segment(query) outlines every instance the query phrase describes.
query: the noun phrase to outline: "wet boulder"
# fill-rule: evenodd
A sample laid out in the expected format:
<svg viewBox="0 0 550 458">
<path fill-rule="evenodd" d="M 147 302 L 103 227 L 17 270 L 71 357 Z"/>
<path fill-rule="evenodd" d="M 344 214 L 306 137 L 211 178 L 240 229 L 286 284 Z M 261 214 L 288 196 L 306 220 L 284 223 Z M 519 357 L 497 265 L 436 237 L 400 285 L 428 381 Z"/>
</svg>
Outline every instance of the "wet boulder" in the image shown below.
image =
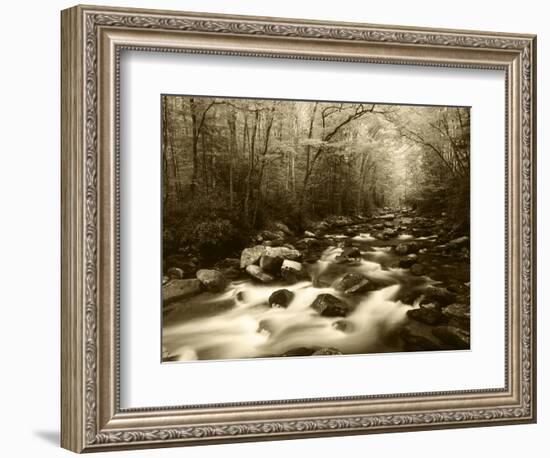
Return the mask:
<svg viewBox="0 0 550 458">
<path fill-rule="evenodd" d="M 470 349 L 470 333 L 462 329 L 452 326 L 438 326 L 433 329 L 433 334 L 442 341 L 454 349 Z"/>
<path fill-rule="evenodd" d="M 174 279 L 163 286 L 162 291 L 163 305 L 166 305 L 176 301 L 188 298 L 196 295 L 201 292 L 203 287 L 201 282 L 197 279 Z"/>
<path fill-rule="evenodd" d="M 382 238 L 386 240 L 390 239 L 394 237 L 395 237 L 399 230 L 391 228 L 385 228 L 381 233 L 381 237 L 376 237 L 378 238 Z"/>
<path fill-rule="evenodd" d="M 306 230 L 304 233 L 304 237 L 309 238 L 315 238 L 316 236 L 316 234 L 314 232 Z"/>
<path fill-rule="evenodd" d="M 358 293 L 365 292 L 369 290 L 370 283 L 368 279 L 363 275 L 355 273 L 348 273 L 341 278 L 335 281 L 332 287 L 338 291 L 344 292 L 346 295 Z"/>
<path fill-rule="evenodd" d="M 246 272 L 254 279 L 260 282 L 264 283 L 268 283 L 274 280 L 273 276 L 265 272 L 257 265 L 251 264 L 246 267 Z"/>
<path fill-rule="evenodd" d="M 197 279 L 199 280 L 207 291 L 214 292 L 222 292 L 226 287 L 228 282 L 224 275 L 220 272 L 216 270 L 210 269 L 202 269 L 196 272 Z"/>
<path fill-rule="evenodd" d="M 166 273 L 169 277 L 168 272 L 171 268 L 175 268 L 180 269 L 183 273 L 182 278 L 192 278 L 197 270 L 197 265 L 194 259 L 190 259 L 188 255 L 175 254 L 177 255 L 168 256 L 163 263 L 166 270 Z M 173 278 L 179 278 L 178 276 Z"/>
<path fill-rule="evenodd" d="M 184 270 L 178 267 L 170 267 L 166 272 L 166 274 L 169 278 L 174 279 L 183 279 L 185 275 Z"/>
<path fill-rule="evenodd" d="M 301 248 L 306 248 L 310 247 L 319 246 L 321 245 L 321 241 L 315 238 L 307 237 L 302 239 L 301 239 L 296 242 L 296 245 Z"/>
<path fill-rule="evenodd" d="M 467 330 L 471 329 L 470 328 L 470 306 L 466 304 L 455 303 L 447 306 L 442 311 L 443 315 L 449 320 L 449 325 L 455 327 Z"/>
<path fill-rule="evenodd" d="M 286 281 L 290 283 L 294 283 L 298 281 L 308 279 L 308 275 L 305 269 L 302 264 L 296 261 L 288 260 L 284 260 L 281 266 L 280 271 L 282 278 Z"/>
<path fill-rule="evenodd" d="M 295 261 L 300 260 L 301 254 L 298 250 L 289 248 L 284 246 L 278 247 L 266 247 L 264 254 L 273 257 L 279 257 L 281 258 Z"/>
<path fill-rule="evenodd" d="M 358 247 L 349 246 L 344 248 L 343 249 L 341 255 L 347 258 L 359 258 L 361 257 L 361 253 Z"/>
<path fill-rule="evenodd" d="M 426 324 L 432 325 L 440 323 L 444 318 L 442 313 L 440 307 L 434 304 L 425 304 L 415 309 L 411 309 L 407 311 L 407 316 L 412 319 L 419 321 Z"/>
<path fill-rule="evenodd" d="M 434 286 L 428 286 L 423 293 L 424 297 L 422 303 L 433 303 L 437 304 L 441 306 L 446 306 L 451 304 L 456 301 L 456 295 L 445 288 Z"/>
<path fill-rule="evenodd" d="M 447 249 L 452 249 L 469 248 L 470 243 L 469 238 L 470 237 L 464 236 L 457 238 L 450 241 L 447 245 Z"/>
<path fill-rule="evenodd" d="M 281 356 L 285 357 L 300 356 L 310 356 L 318 350 L 316 348 L 306 347 L 298 347 L 289 350 L 283 353 Z"/>
<path fill-rule="evenodd" d="M 273 256 L 265 254 L 261 256 L 259 264 L 260 268 L 265 272 L 272 275 L 278 275 L 284 260 L 281 256 Z"/>
<path fill-rule="evenodd" d="M 336 320 L 332 325 L 333 328 L 343 332 L 348 333 L 353 332 L 355 328 L 354 324 L 350 321 L 346 320 Z"/>
<path fill-rule="evenodd" d="M 416 264 L 418 257 L 416 254 L 410 254 L 405 257 L 399 260 L 398 266 L 401 268 L 407 269 L 411 268 L 414 264 Z"/>
<path fill-rule="evenodd" d="M 261 233 L 262 240 L 270 240 L 281 239 L 285 236 L 284 232 L 278 230 L 276 231 L 272 231 L 266 230 Z"/>
<path fill-rule="evenodd" d="M 294 233 L 285 223 L 278 221 L 280 222 L 276 222 L 273 224 L 274 228 L 288 236 L 292 236 L 295 234 Z"/>
<path fill-rule="evenodd" d="M 361 258 L 361 254 L 360 250 L 356 247 L 345 244 L 349 240 L 345 240 L 342 244 L 344 246 L 341 253 L 334 258 L 335 262 L 341 264 L 359 261 Z M 351 241 L 348 242 L 351 243 Z"/>
<path fill-rule="evenodd" d="M 269 247 L 278 247 L 283 246 L 285 241 L 281 238 L 276 238 L 278 239 L 268 240 L 264 241 L 263 244 L 264 246 Z"/>
<path fill-rule="evenodd" d="M 236 258 L 226 258 L 215 264 L 216 270 L 219 270 L 226 278 L 230 279 L 234 279 L 239 278 L 241 274 L 240 267 L 240 260 Z"/>
<path fill-rule="evenodd" d="M 320 294 L 314 301 L 311 305 L 311 307 L 323 316 L 332 317 L 342 316 L 347 316 L 351 310 L 351 308 L 348 304 L 334 296 L 330 294 Z"/>
<path fill-rule="evenodd" d="M 449 346 L 447 345 L 440 339 L 432 333 L 433 326 L 425 324 L 415 320 L 411 320 L 400 330 L 400 335 L 404 343 L 405 350 L 410 351 L 431 351 L 449 349 Z"/>
<path fill-rule="evenodd" d="M 240 267 L 243 269 L 251 265 L 258 263 L 262 255 L 266 253 L 267 247 L 260 245 L 256 245 L 256 246 L 244 249 L 241 254 L 240 263 Z"/>
<path fill-rule="evenodd" d="M 395 252 L 400 255 L 406 255 L 408 252 L 408 245 L 403 243 L 398 245 L 395 248 Z"/>
<path fill-rule="evenodd" d="M 269 298 L 268 302 L 271 307 L 282 307 L 286 308 L 290 303 L 294 297 L 294 293 L 286 289 L 281 289 L 272 293 Z"/>
<path fill-rule="evenodd" d="M 423 264 L 417 263 L 415 263 L 415 264 L 411 266 L 410 271 L 413 275 L 421 276 L 426 274 L 426 268 Z"/>
<path fill-rule="evenodd" d="M 322 348 L 312 353 L 312 356 L 319 356 L 338 355 L 342 355 L 343 353 L 337 349 L 335 348 L 328 347 L 326 348 Z"/>
</svg>

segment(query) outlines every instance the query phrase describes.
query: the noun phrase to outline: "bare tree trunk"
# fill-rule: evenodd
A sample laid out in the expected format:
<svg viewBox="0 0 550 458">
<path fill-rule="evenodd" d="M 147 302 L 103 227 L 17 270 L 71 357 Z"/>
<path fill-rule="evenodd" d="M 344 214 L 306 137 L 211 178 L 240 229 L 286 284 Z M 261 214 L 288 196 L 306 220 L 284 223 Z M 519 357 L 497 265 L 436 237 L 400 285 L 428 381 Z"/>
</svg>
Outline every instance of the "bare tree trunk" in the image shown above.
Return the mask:
<svg viewBox="0 0 550 458">
<path fill-rule="evenodd" d="M 252 177 L 254 168 L 255 144 L 258 123 L 259 121 L 259 111 L 255 112 L 254 124 L 252 134 L 250 141 L 249 156 L 249 162 L 247 175 L 246 182 L 245 194 L 244 209 L 244 216 L 246 221 L 249 221 L 249 208 L 252 189 Z"/>
</svg>

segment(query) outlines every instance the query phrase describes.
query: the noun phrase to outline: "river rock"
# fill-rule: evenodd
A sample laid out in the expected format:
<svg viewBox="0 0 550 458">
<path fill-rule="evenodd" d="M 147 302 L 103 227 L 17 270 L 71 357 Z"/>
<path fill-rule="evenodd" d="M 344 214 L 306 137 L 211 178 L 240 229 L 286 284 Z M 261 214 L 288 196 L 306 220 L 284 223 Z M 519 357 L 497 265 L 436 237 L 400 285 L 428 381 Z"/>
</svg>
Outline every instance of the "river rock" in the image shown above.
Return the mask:
<svg viewBox="0 0 550 458">
<path fill-rule="evenodd" d="M 360 274 L 354 273 L 348 273 L 338 280 L 333 283 L 333 288 L 346 294 L 351 294 L 363 292 L 369 290 L 369 286 L 370 282 L 366 277 Z"/>
<path fill-rule="evenodd" d="M 446 306 L 451 304 L 456 301 L 456 295 L 445 288 L 434 286 L 428 286 L 423 293 L 424 297 L 423 299 L 423 303 L 433 303 L 437 304 L 441 306 Z"/>
<path fill-rule="evenodd" d="M 322 242 L 315 238 L 307 237 L 297 241 L 296 244 L 298 247 L 303 248 L 316 246 L 320 246 Z"/>
<path fill-rule="evenodd" d="M 268 240 L 264 241 L 263 244 L 264 246 L 269 247 L 278 247 L 283 246 L 285 241 L 281 238 L 276 238 L 278 239 Z"/>
<path fill-rule="evenodd" d="M 167 269 L 166 272 L 171 268 L 175 267 L 183 271 L 183 278 L 189 278 L 193 277 L 197 269 L 197 263 L 187 255 L 176 254 L 168 257 L 166 259 L 163 263 L 165 268 Z"/>
<path fill-rule="evenodd" d="M 283 279 L 290 283 L 294 283 L 298 281 L 308 279 L 308 275 L 302 264 L 296 261 L 288 260 L 284 260 L 281 266 L 280 272 Z"/>
<path fill-rule="evenodd" d="M 385 228 L 381 233 L 381 237 L 376 237 L 378 238 L 382 238 L 386 240 L 387 240 L 393 237 L 397 234 L 398 231 L 395 229 L 389 228 Z"/>
<path fill-rule="evenodd" d="M 180 300 L 199 294 L 202 290 L 202 283 L 197 279 L 175 279 L 163 286 L 162 291 L 163 305 L 166 305 L 176 301 Z"/>
<path fill-rule="evenodd" d="M 292 236 L 294 235 L 294 233 L 285 223 L 278 221 L 280 222 L 275 222 L 273 225 L 277 230 L 283 232 L 285 235 Z"/>
<path fill-rule="evenodd" d="M 338 355 L 342 355 L 343 353 L 337 349 L 328 347 L 326 348 L 322 348 L 312 353 L 312 356 L 319 356 Z"/>
<path fill-rule="evenodd" d="M 416 263 L 410 268 L 410 272 L 414 275 L 421 276 L 426 274 L 426 269 L 424 265 L 417 263 Z"/>
<path fill-rule="evenodd" d="M 470 333 L 462 329 L 452 326 L 437 326 L 432 331 L 435 336 L 444 342 L 449 345 L 454 349 L 470 349 Z"/>
<path fill-rule="evenodd" d="M 403 243 L 398 245 L 395 248 L 395 252 L 400 255 L 406 255 L 408 252 L 408 245 Z"/>
<path fill-rule="evenodd" d="M 274 277 L 271 275 L 263 271 L 259 266 L 252 264 L 246 267 L 246 272 L 255 279 L 263 283 L 267 283 L 273 281 Z"/>
<path fill-rule="evenodd" d="M 170 280 L 171 279 L 167 276 L 165 274 L 162 278 L 162 283 L 163 285 L 167 284 Z"/>
<path fill-rule="evenodd" d="M 466 304 L 455 303 L 443 308 L 442 312 L 445 317 L 449 320 L 449 325 L 454 327 L 461 328 L 465 330 L 470 330 L 470 306 Z"/>
<path fill-rule="evenodd" d="M 415 254 L 410 254 L 405 257 L 401 259 L 400 259 L 398 264 L 400 268 L 403 268 L 407 269 L 412 267 L 417 261 L 418 256 Z"/>
<path fill-rule="evenodd" d="M 349 333 L 354 331 L 355 327 L 353 323 L 351 321 L 345 320 L 336 320 L 332 325 L 332 327 L 345 333 Z"/>
<path fill-rule="evenodd" d="M 407 311 L 407 316 L 412 319 L 419 321 L 426 324 L 432 325 L 440 323 L 442 321 L 443 317 L 440 307 L 434 304 L 425 304 L 415 309 L 411 309 Z"/>
<path fill-rule="evenodd" d="M 176 267 L 172 267 L 168 269 L 166 273 L 169 278 L 174 279 L 183 279 L 185 274 L 183 270 L 180 268 Z"/>
<path fill-rule="evenodd" d="M 256 245 L 256 246 L 244 249 L 241 254 L 240 263 L 240 268 L 245 268 L 251 265 L 258 263 L 262 255 L 266 253 L 267 247 L 260 245 Z"/>
<path fill-rule="evenodd" d="M 361 253 L 359 249 L 359 248 L 351 246 L 346 246 L 345 249 L 344 247 L 340 256 L 347 258 L 359 258 L 361 257 Z"/>
<path fill-rule="evenodd" d="M 300 356 L 311 356 L 317 350 L 316 348 L 304 347 L 298 347 L 289 350 L 282 354 L 281 356 L 285 357 Z"/>
<path fill-rule="evenodd" d="M 465 247 L 468 248 L 469 246 L 469 237 L 465 236 L 451 240 L 447 245 L 447 249 L 457 249 Z"/>
<path fill-rule="evenodd" d="M 242 275 L 242 271 L 238 268 L 233 267 L 230 267 L 222 269 L 219 271 L 227 278 L 233 280 L 237 279 Z"/>
<path fill-rule="evenodd" d="M 266 247 L 266 251 L 263 254 L 274 257 L 281 257 L 281 258 L 295 261 L 300 260 L 301 254 L 298 250 L 289 248 L 284 246 L 278 247 Z"/>
<path fill-rule="evenodd" d="M 285 234 L 281 231 L 274 231 L 264 230 L 261 234 L 263 240 L 273 240 L 283 238 Z"/>
<path fill-rule="evenodd" d="M 307 229 L 304 233 L 304 237 L 309 238 L 315 238 L 316 236 L 316 234 L 310 231 L 307 231 Z"/>
<path fill-rule="evenodd" d="M 222 292 L 226 288 L 227 284 L 227 280 L 223 274 L 216 270 L 208 269 L 200 269 L 196 274 L 197 279 L 202 283 L 206 290 L 213 292 Z"/>
<path fill-rule="evenodd" d="M 433 327 L 415 320 L 411 320 L 400 330 L 400 335 L 404 342 L 406 351 L 430 351 L 448 349 L 448 347 L 445 343 L 432 333 Z"/>
<path fill-rule="evenodd" d="M 314 301 L 311 305 L 312 308 L 318 312 L 323 316 L 331 317 L 340 316 L 346 316 L 350 311 L 350 306 L 345 302 L 330 294 L 320 294 Z"/>
<path fill-rule="evenodd" d="M 278 275 L 284 260 L 282 257 L 276 256 L 271 256 L 266 254 L 261 256 L 259 264 L 260 267 L 263 271 L 272 275 Z"/>
<path fill-rule="evenodd" d="M 269 298 L 268 302 L 271 307 L 282 307 L 286 308 L 290 303 L 294 297 L 294 293 L 286 289 L 281 289 L 272 293 Z"/>
</svg>

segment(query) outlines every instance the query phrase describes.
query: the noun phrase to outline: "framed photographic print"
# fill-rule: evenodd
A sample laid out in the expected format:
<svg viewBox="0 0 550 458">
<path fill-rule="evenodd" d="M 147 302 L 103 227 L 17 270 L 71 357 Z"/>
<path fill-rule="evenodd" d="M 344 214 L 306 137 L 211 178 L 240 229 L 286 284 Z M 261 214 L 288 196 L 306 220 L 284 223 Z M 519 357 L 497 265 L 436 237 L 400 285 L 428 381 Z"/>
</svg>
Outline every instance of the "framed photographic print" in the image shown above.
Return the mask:
<svg viewBox="0 0 550 458">
<path fill-rule="evenodd" d="M 536 418 L 535 291 L 535 166 L 536 38 L 528 35 L 83 6 L 62 11 L 62 447 L 79 452 L 534 422 Z"/>
</svg>

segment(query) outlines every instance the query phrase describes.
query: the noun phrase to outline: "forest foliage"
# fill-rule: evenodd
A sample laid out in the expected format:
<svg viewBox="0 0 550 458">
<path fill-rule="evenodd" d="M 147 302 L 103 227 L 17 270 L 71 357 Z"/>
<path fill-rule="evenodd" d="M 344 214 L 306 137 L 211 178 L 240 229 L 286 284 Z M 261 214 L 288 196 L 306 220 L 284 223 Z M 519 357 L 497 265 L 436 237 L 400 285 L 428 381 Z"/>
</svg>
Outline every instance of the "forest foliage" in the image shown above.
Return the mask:
<svg viewBox="0 0 550 458">
<path fill-rule="evenodd" d="M 357 103 L 240 99 L 180 96 L 162 96 L 162 146 L 164 250 L 169 252 L 185 244 L 192 244 L 205 256 L 224 256 L 244 245 L 249 235 L 279 220 L 294 230 L 303 231 L 313 222 L 334 215 L 371 215 L 382 207 L 410 206 L 424 213 L 444 213 L 459 223 L 469 223 L 470 143 L 470 110 L 462 107 L 407 106 Z"/>
</svg>

